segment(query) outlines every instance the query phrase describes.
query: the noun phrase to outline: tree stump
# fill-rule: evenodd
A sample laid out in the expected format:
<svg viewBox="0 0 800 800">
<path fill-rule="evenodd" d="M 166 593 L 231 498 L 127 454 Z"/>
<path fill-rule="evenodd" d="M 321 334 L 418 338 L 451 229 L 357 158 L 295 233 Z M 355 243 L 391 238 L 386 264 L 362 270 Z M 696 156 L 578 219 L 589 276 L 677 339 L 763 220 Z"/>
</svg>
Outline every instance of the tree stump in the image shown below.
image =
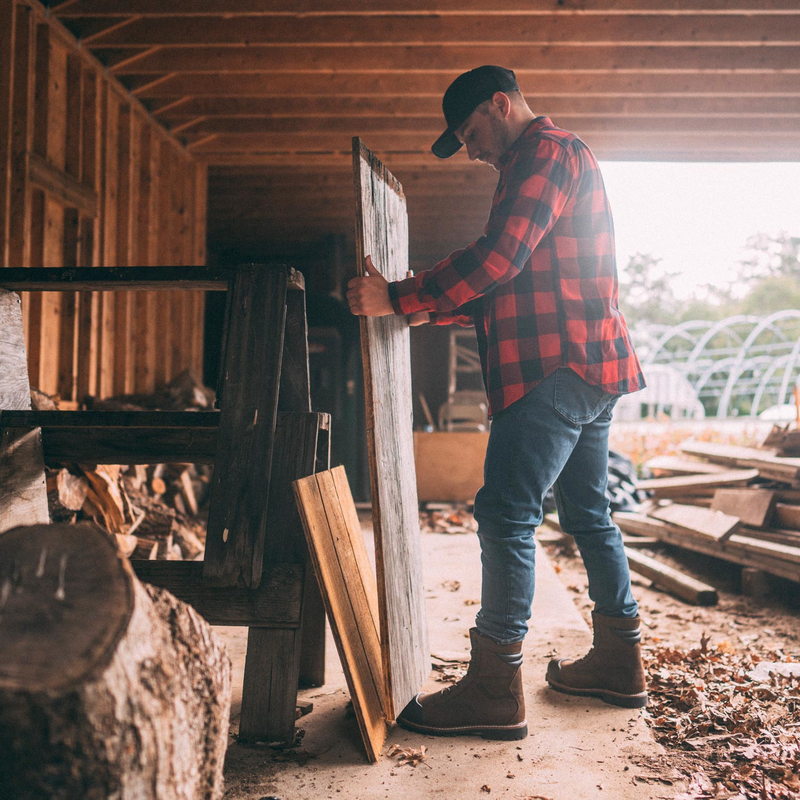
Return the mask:
<svg viewBox="0 0 800 800">
<path fill-rule="evenodd" d="M 65 798 L 135 800 L 220 798 L 223 791 L 222 769 L 227 742 L 231 694 L 229 657 L 206 623 L 195 611 L 165 591 L 140 583 L 107 534 L 90 524 L 37 526 L 16 528 L 0 536 L 0 798 Z"/>
</svg>

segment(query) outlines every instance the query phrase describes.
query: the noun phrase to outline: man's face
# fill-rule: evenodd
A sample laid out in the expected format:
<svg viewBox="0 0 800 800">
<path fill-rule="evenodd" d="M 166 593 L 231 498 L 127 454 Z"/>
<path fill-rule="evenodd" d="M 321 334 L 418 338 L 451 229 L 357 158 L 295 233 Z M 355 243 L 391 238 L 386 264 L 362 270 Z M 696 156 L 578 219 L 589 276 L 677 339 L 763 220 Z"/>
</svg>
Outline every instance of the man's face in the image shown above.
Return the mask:
<svg viewBox="0 0 800 800">
<path fill-rule="evenodd" d="M 499 160 L 511 144 L 511 137 L 504 120 L 490 100 L 476 109 L 455 133 L 456 137 L 466 146 L 469 159 L 473 161 L 477 160 L 490 165 L 497 170 L 499 165 Z"/>
</svg>

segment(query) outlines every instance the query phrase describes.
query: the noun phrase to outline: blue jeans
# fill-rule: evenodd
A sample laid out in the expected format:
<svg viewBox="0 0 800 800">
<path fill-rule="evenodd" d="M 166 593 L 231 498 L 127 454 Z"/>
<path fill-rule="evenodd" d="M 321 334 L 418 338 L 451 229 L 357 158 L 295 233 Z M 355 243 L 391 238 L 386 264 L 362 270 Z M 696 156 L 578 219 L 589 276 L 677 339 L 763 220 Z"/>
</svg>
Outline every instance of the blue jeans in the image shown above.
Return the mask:
<svg viewBox="0 0 800 800">
<path fill-rule="evenodd" d="M 597 612 L 610 616 L 635 617 L 639 609 L 631 593 L 630 576 L 619 528 L 611 521 L 607 496 L 608 434 L 613 408 L 618 397 L 587 383 L 568 367 L 556 370 L 517 402 L 493 416 L 484 469 L 484 485 L 476 496 L 474 508 L 482 554 L 482 605 L 475 622 L 480 633 L 502 644 L 521 641 L 527 632 L 535 586 L 535 528 L 543 522 L 542 503 L 547 490 L 553 485 L 561 527 L 574 537 L 588 573 L 589 595 Z"/>
</svg>

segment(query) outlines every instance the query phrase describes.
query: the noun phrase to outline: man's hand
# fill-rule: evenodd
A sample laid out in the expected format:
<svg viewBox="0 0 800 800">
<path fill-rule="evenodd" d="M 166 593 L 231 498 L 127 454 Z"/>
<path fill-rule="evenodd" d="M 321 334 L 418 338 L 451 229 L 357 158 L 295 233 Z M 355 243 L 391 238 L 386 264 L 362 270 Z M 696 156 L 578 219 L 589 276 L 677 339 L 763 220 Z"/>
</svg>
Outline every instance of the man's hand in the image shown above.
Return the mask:
<svg viewBox="0 0 800 800">
<path fill-rule="evenodd" d="M 393 313 L 393 309 L 388 292 L 388 282 L 372 263 L 371 256 L 366 256 L 366 276 L 351 279 L 348 284 L 347 297 L 351 312 L 355 315 L 374 316 L 385 316 Z"/>
</svg>

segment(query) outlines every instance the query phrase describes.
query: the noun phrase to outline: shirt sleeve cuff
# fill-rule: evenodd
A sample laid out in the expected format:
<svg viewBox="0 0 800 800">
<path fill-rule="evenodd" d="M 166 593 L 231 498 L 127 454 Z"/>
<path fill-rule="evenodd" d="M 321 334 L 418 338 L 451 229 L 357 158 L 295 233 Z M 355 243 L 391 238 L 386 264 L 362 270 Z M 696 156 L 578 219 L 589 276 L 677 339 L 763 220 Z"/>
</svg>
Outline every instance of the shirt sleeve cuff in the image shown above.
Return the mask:
<svg viewBox="0 0 800 800">
<path fill-rule="evenodd" d="M 388 285 L 388 292 L 390 301 L 395 314 L 403 316 L 408 315 L 417 311 L 427 310 L 422 302 L 420 302 L 417 292 L 417 281 L 415 277 L 411 277 L 400 281 L 390 282 Z"/>
</svg>

